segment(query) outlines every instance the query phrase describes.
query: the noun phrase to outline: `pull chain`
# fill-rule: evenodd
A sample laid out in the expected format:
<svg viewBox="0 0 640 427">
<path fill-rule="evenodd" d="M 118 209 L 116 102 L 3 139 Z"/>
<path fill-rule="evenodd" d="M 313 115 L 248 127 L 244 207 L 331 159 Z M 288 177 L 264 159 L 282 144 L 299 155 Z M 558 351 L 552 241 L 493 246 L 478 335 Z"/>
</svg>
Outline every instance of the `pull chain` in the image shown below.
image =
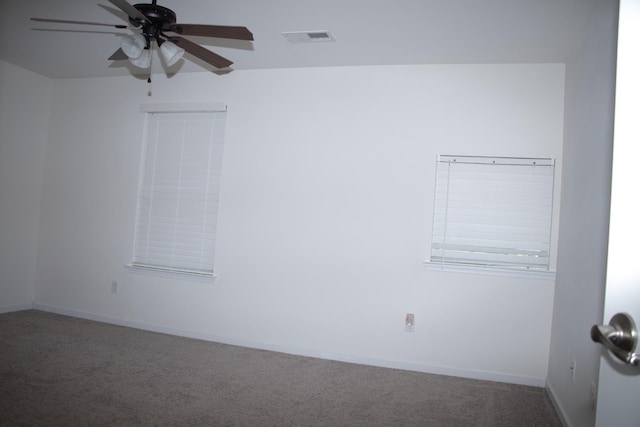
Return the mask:
<svg viewBox="0 0 640 427">
<path fill-rule="evenodd" d="M 149 75 L 147 80 L 148 86 L 148 96 L 152 96 L 152 81 L 151 77 L 152 71 L 152 67 L 153 55 L 151 50 L 150 60 L 149 71 Z"/>
</svg>

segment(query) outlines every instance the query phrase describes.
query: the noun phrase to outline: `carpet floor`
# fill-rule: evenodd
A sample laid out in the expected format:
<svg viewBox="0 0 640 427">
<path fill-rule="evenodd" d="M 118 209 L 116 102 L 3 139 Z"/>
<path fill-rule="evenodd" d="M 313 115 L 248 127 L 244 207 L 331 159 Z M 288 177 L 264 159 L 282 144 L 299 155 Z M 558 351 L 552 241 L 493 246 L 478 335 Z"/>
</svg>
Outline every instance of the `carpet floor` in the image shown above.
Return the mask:
<svg viewBox="0 0 640 427">
<path fill-rule="evenodd" d="M 0 314 L 0 426 L 331 426 L 492 426 L 562 426 L 545 389 L 338 362 L 221 344 L 150 332 L 32 310 Z"/>
</svg>

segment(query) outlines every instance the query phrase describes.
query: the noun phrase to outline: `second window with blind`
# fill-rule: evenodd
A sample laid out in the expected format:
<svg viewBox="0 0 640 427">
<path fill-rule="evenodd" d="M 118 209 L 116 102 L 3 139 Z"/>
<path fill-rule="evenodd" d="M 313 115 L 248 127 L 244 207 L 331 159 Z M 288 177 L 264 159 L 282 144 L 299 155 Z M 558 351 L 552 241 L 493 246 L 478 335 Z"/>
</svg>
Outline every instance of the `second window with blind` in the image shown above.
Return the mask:
<svg viewBox="0 0 640 427">
<path fill-rule="evenodd" d="M 133 267 L 207 276 L 213 276 L 214 270 L 216 230 L 225 118 L 225 111 L 221 108 L 173 110 L 167 107 L 146 109 L 147 117 L 142 167 L 139 192 L 134 244 Z"/>
<path fill-rule="evenodd" d="M 444 265 L 482 267 L 536 271 L 549 271 L 550 261 L 554 181 L 554 159 L 525 158 L 479 157 L 440 155 L 437 160 L 434 213 L 430 263 Z"/>
</svg>

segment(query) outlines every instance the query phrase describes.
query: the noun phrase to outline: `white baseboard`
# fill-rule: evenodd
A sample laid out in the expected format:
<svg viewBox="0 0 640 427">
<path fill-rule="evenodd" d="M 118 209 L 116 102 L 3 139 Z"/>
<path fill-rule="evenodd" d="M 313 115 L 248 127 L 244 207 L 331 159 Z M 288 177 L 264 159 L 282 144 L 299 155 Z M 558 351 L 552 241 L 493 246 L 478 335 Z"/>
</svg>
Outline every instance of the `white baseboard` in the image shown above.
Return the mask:
<svg viewBox="0 0 640 427">
<path fill-rule="evenodd" d="M 558 398 L 556 393 L 552 385 L 547 381 L 546 385 L 545 387 L 555 409 L 564 427 L 573 427 L 573 426 L 563 406 Z"/>
<path fill-rule="evenodd" d="M 4 306 L 0 306 L 0 313 L 8 313 L 12 312 L 28 310 L 33 309 L 33 304 L 28 303 L 30 304 L 23 304 Z"/>
<path fill-rule="evenodd" d="M 508 374 L 497 372 L 470 370 L 451 367 L 372 358 L 342 354 L 328 353 L 320 351 L 248 341 L 196 332 L 182 330 L 156 325 L 125 320 L 83 312 L 42 304 L 34 303 L 32 308 L 38 310 L 74 317 L 138 329 L 154 332 L 244 347 L 336 361 L 381 367 L 457 377 L 522 385 L 544 388 L 546 383 L 546 378 Z"/>
<path fill-rule="evenodd" d="M 46 304 L 34 303 L 32 307 L 33 309 L 56 314 L 89 320 L 121 326 L 130 327 L 136 327 L 131 325 L 131 322 L 108 316 L 97 315 L 92 313 L 68 309 L 56 306 L 48 305 Z"/>
</svg>

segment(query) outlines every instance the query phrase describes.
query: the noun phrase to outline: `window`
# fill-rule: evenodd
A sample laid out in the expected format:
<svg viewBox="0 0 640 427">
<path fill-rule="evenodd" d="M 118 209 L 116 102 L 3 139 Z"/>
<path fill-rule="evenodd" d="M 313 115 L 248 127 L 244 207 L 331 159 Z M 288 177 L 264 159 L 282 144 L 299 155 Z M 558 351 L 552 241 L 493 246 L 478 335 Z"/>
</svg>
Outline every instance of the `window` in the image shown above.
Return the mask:
<svg viewBox="0 0 640 427">
<path fill-rule="evenodd" d="M 147 117 L 134 243 L 134 259 L 131 266 L 213 276 L 217 212 L 225 117 L 225 111 L 169 111 L 165 108 L 149 108 Z"/>
<path fill-rule="evenodd" d="M 544 271 L 549 270 L 553 191 L 554 185 L 554 161 L 549 159 L 473 157 L 441 155 L 437 160 L 436 182 L 433 227 L 430 262 L 445 265 L 469 266 Z"/>
</svg>

